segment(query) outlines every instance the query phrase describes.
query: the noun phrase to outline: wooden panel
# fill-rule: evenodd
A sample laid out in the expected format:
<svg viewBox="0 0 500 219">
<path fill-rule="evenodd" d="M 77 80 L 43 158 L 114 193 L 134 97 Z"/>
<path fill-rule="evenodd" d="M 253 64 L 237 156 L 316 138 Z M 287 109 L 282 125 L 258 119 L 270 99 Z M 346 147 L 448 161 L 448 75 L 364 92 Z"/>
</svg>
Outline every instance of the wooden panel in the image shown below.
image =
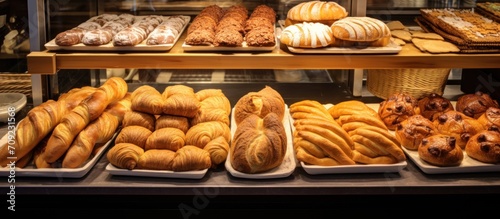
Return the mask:
<svg viewBox="0 0 500 219">
<path fill-rule="evenodd" d="M 40 52 L 31 52 L 31 53 L 27 55 L 28 66 L 27 64 L 28 73 L 33 74 L 54 74 L 57 72 L 56 63 L 56 54 L 54 53 Z"/>
</svg>

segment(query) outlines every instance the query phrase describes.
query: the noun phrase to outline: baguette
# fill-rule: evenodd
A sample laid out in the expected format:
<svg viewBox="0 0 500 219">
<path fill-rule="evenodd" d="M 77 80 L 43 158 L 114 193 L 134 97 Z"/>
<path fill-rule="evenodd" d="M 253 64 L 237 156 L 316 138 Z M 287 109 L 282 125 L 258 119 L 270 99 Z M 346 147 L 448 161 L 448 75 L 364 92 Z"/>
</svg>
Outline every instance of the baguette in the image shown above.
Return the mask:
<svg viewBox="0 0 500 219">
<path fill-rule="evenodd" d="M 76 136 L 92 121 L 98 118 L 109 104 L 115 101 L 122 99 L 126 94 L 128 89 L 127 84 L 121 77 L 114 77 L 108 79 L 104 84 L 97 89 L 89 97 L 85 99 L 68 114 L 64 116 L 59 124 L 55 127 L 53 132 L 48 141 L 47 147 L 45 151 L 42 155 L 47 162 L 52 163 L 59 159 L 68 149 Z"/>
</svg>

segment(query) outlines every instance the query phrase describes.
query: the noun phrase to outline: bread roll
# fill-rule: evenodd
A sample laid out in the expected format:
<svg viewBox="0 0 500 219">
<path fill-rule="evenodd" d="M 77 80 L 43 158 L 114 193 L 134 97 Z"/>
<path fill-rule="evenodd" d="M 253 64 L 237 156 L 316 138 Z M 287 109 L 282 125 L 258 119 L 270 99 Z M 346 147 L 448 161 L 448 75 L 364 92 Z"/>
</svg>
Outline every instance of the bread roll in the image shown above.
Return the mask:
<svg viewBox="0 0 500 219">
<path fill-rule="evenodd" d="M 464 157 L 462 149 L 457 145 L 455 137 L 447 135 L 440 134 L 436 134 L 423 139 L 418 149 L 419 158 L 432 165 L 444 167 L 452 166 L 456 166 L 460 165 Z"/>
<path fill-rule="evenodd" d="M 406 119 L 396 126 L 395 135 L 396 139 L 400 142 L 401 146 L 409 150 L 416 151 L 422 140 L 422 139 L 430 136 L 439 133 L 439 132 L 434 125 L 432 121 L 419 114 L 411 116 Z"/>
<path fill-rule="evenodd" d="M 500 134 L 497 129 L 496 131 L 483 130 L 470 138 L 466 145 L 465 150 L 468 156 L 472 158 L 482 162 L 496 164 L 500 163 Z"/>
<path fill-rule="evenodd" d="M 286 22 L 287 26 L 292 24 L 306 22 L 318 22 L 329 26 L 335 21 L 347 17 L 348 13 L 344 7 L 335 2 L 331 1 L 309 1 L 300 3 L 290 9 L 287 13 Z"/>
<path fill-rule="evenodd" d="M 390 96 L 385 100 L 381 102 L 379 107 L 378 114 L 389 130 L 395 130 L 396 126 L 401 122 L 413 115 L 418 114 L 418 102 L 414 97 L 407 93 L 395 93 Z"/>
<path fill-rule="evenodd" d="M 386 38 L 391 36 L 391 32 L 385 23 L 380 20 L 374 18 L 368 17 L 347 17 L 334 22 L 331 26 L 333 36 L 341 40 L 360 42 L 370 42 L 378 40 L 382 38 Z"/>
<path fill-rule="evenodd" d="M 231 158 L 230 163 L 235 170 L 245 173 L 259 173 L 267 171 L 277 167 L 281 165 L 284 159 L 287 148 L 287 139 L 282 120 L 276 113 L 270 113 L 262 118 L 255 114 L 252 114 L 247 117 L 237 126 L 230 148 Z"/>
<path fill-rule="evenodd" d="M 440 95 L 435 93 L 431 93 L 418 101 L 418 105 L 420 114 L 431 121 L 433 121 L 439 117 L 439 116 L 448 111 L 454 110 L 454 108 L 450 100 L 447 99 Z"/>
<path fill-rule="evenodd" d="M 334 41 L 333 35 L 331 30 L 329 26 L 321 23 L 316 23 L 302 22 L 304 23 L 299 23 L 288 26 L 281 32 L 280 42 L 286 45 L 291 47 L 302 48 L 322 48 L 331 45 Z"/>
<path fill-rule="evenodd" d="M 494 107 L 489 107 L 482 115 L 477 118 L 477 121 L 482 125 L 484 130 L 493 129 L 500 130 L 500 108 Z"/>
<path fill-rule="evenodd" d="M 457 146 L 458 146 L 462 149 L 464 149 L 468 140 L 474 135 L 478 133 L 479 131 L 483 130 L 483 127 L 476 119 L 469 117 L 462 113 L 457 111 L 448 111 L 440 116 L 433 122 L 434 124 L 441 134 L 443 134 L 455 137 Z"/>
<path fill-rule="evenodd" d="M 457 100 L 456 106 L 456 110 L 468 116 L 476 119 L 480 116 L 490 107 L 495 107 L 499 108 L 500 107 L 497 101 L 491 98 L 489 94 L 481 92 L 482 91 L 478 91 L 473 94 L 467 94 L 460 96 Z"/>
</svg>

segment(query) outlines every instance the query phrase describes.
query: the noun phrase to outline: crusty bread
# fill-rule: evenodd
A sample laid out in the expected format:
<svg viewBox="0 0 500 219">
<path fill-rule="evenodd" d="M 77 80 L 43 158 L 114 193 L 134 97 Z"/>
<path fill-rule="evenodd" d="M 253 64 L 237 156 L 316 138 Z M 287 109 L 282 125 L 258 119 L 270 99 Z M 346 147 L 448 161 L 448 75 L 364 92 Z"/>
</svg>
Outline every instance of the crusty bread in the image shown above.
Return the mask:
<svg viewBox="0 0 500 219">
<path fill-rule="evenodd" d="M 291 8 L 287 13 L 287 17 L 284 24 L 292 24 L 306 22 L 317 22 L 325 24 L 329 26 L 335 21 L 343 18 L 347 17 L 348 13 L 344 7 L 335 2 L 331 1 L 311 1 L 307 2 L 303 2 Z"/>
<path fill-rule="evenodd" d="M 380 20 L 374 18 L 368 17 L 346 17 L 335 22 L 331 25 L 332 31 L 334 37 L 342 40 L 355 41 L 359 41 L 366 42 L 375 41 L 385 37 L 391 36 L 391 31 L 385 23 Z"/>
<path fill-rule="evenodd" d="M 317 48 L 326 47 L 333 43 L 334 39 L 332 33 L 331 28 L 327 25 L 320 23 L 304 22 L 288 26 L 282 32 L 280 37 L 280 41 L 286 45 L 293 47 L 302 48 Z"/>
</svg>

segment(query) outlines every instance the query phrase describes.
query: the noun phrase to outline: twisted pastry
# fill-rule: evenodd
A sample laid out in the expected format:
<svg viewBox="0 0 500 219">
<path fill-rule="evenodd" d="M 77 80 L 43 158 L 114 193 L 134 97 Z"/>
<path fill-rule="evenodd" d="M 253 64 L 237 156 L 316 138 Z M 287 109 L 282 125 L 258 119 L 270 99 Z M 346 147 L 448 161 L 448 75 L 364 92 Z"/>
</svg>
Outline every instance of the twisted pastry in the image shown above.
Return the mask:
<svg viewBox="0 0 500 219">
<path fill-rule="evenodd" d="M 47 147 L 45 151 L 42 155 L 47 162 L 52 163 L 61 157 L 67 151 L 74 139 L 78 134 L 81 131 L 92 121 L 98 118 L 109 104 L 123 98 L 127 92 L 127 83 L 121 77 L 114 77 L 109 79 L 87 98 L 85 99 L 68 114 L 62 118 L 60 124 L 57 125 L 48 141 Z"/>
<path fill-rule="evenodd" d="M 367 126 L 358 128 L 352 131 L 348 132 L 354 142 L 353 160 L 359 163 L 368 164 L 392 164 L 407 160 L 406 157 L 399 143 L 392 134 L 389 133 L 387 129 L 371 126 Z"/>
<path fill-rule="evenodd" d="M 99 143 L 104 143 L 110 140 L 116 132 L 122 121 L 125 113 L 131 110 L 131 97 L 128 93 L 122 100 L 111 103 L 101 115 L 95 120 L 91 122 L 80 132 L 71 145 L 64 156 L 62 163 L 62 168 L 75 168 L 79 167 L 90 157 L 95 145 Z"/>
<path fill-rule="evenodd" d="M 49 100 L 35 107 L 28 112 L 25 118 L 18 123 L 15 133 L 15 145 L 14 143 L 15 154 L 10 154 L 11 149 L 6 143 L 0 147 L 0 166 L 5 166 L 11 162 L 9 161 L 17 161 L 34 149 L 37 144 L 47 135 L 51 132 L 56 125 L 60 123 L 61 119 L 65 115 L 81 102 L 81 100 L 92 93 L 96 89 L 89 87 L 85 87 L 81 88 L 75 88 L 66 93 L 61 95 L 58 101 Z M 11 159 L 8 157 L 16 157 L 16 159 Z"/>
</svg>

